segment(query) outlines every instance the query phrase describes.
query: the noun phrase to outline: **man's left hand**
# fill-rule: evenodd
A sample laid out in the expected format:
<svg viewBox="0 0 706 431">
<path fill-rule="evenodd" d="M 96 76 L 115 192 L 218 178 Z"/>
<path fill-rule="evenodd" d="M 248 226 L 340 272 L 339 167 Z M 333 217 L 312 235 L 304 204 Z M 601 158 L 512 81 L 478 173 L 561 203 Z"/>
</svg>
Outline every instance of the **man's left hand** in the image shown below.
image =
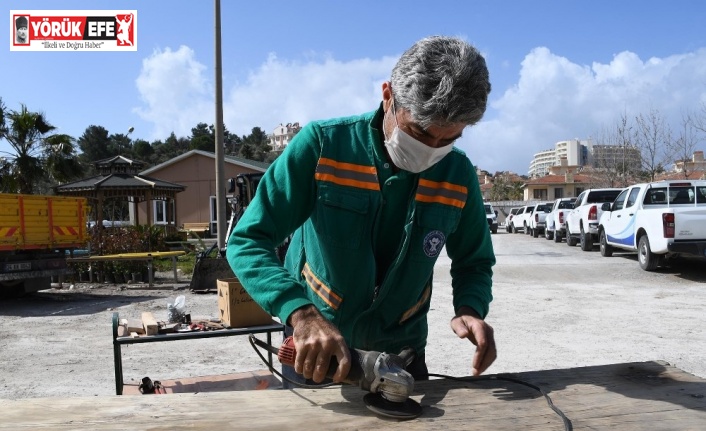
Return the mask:
<svg viewBox="0 0 706 431">
<path fill-rule="evenodd" d="M 451 321 L 451 328 L 459 338 L 467 338 L 477 347 L 473 358 L 472 369 L 473 376 L 477 376 L 484 372 L 494 361 L 497 355 L 493 328 L 488 324 L 472 309 L 468 307 L 461 307 L 458 311 L 456 316 Z"/>
</svg>

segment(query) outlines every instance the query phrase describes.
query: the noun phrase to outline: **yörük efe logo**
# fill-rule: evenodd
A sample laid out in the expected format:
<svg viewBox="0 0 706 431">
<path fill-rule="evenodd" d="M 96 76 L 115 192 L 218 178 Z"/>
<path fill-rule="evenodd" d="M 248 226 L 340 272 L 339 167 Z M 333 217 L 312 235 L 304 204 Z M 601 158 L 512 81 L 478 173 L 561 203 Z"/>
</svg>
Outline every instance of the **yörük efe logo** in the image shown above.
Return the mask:
<svg viewBox="0 0 706 431">
<path fill-rule="evenodd" d="M 10 50 L 16 51 L 137 51 L 137 10 L 26 10 L 22 11 L 10 10 L 11 30 Z"/>
</svg>

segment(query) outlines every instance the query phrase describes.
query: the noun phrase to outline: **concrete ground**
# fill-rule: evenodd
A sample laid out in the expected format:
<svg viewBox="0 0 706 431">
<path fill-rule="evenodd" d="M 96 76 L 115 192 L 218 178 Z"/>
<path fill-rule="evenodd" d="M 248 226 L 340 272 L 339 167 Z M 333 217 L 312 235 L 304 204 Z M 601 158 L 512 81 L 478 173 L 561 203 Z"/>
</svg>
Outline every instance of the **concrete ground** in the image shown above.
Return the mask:
<svg viewBox="0 0 706 431">
<path fill-rule="evenodd" d="M 597 250 L 590 252 L 521 234 L 507 234 L 501 229 L 493 238 L 498 263 L 494 269 L 494 300 L 487 320 L 495 329 L 499 357 L 487 373 L 514 372 L 640 361 L 664 360 L 686 371 L 706 379 L 706 337 L 703 314 L 706 304 L 706 267 L 703 260 L 686 260 L 652 273 L 641 271 L 634 255 L 617 255 L 604 259 Z M 194 316 L 218 316 L 216 293 L 199 294 L 188 292 L 189 278 L 182 278 L 176 284 L 166 272 L 155 289 L 122 285 L 77 284 L 73 288 L 53 289 L 19 299 L 0 301 L 0 398 L 57 397 L 84 395 L 109 395 L 115 393 L 111 324 L 112 313 L 119 312 L 121 317 L 139 318 L 144 311 L 152 312 L 157 319 L 167 319 L 167 304 L 173 302 L 177 295 L 185 295 L 187 312 Z M 245 337 L 221 338 L 131 345 L 123 348 L 123 366 L 126 383 L 137 383 L 145 375 L 157 380 L 232 373 L 265 368 Z M 469 375 L 473 348 L 467 340 L 459 340 L 449 328 L 452 315 L 449 259 L 443 254 L 438 261 L 429 322 L 430 330 L 427 357 L 430 372 L 459 376 Z"/>
</svg>

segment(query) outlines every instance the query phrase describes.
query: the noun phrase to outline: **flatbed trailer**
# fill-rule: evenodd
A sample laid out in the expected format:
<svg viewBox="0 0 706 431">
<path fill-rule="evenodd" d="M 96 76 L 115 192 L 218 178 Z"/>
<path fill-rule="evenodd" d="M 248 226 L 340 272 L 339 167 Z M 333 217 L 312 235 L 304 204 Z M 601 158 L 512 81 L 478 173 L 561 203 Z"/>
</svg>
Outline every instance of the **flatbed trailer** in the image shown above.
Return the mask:
<svg viewBox="0 0 706 431">
<path fill-rule="evenodd" d="M 0 294 L 10 291 L 14 293 L 31 292 L 46 289 L 51 286 L 51 277 L 69 273 L 66 262 L 67 254 L 78 248 L 84 248 L 88 241 L 87 223 L 88 207 L 86 198 L 0 193 Z"/>
</svg>

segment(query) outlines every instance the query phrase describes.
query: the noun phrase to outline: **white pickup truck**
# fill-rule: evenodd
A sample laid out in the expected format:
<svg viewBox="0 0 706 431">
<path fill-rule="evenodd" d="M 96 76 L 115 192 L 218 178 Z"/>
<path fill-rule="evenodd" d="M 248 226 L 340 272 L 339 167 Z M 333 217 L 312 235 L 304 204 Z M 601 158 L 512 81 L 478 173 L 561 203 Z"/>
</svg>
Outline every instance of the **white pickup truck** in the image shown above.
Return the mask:
<svg viewBox="0 0 706 431">
<path fill-rule="evenodd" d="M 550 211 L 552 206 L 551 202 L 542 202 L 535 205 L 533 209 L 532 213 L 528 220 L 527 225 L 529 230 L 529 234 L 536 238 L 541 234 L 543 235 L 545 231 L 546 227 L 546 219 Z"/>
<path fill-rule="evenodd" d="M 491 204 L 484 204 L 486 214 L 486 218 L 489 225 L 489 228 L 492 234 L 496 234 L 498 229 L 497 212 L 492 206 Z"/>
<path fill-rule="evenodd" d="M 598 242 L 598 224 L 602 211 L 602 204 L 613 202 L 623 189 L 621 188 L 603 188 L 599 189 L 589 189 L 584 191 L 577 197 L 573 208 L 566 215 L 565 227 L 566 241 L 569 246 L 574 246 L 580 241 L 582 251 L 589 251 L 593 249 L 594 242 Z"/>
<path fill-rule="evenodd" d="M 637 252 L 639 265 L 643 270 L 651 271 L 657 268 L 666 256 L 682 254 L 705 257 L 706 253 L 706 181 L 673 180 L 633 185 L 625 189 L 612 204 L 605 204 L 599 225 L 601 255 L 611 257 L 614 248 Z"/>
<path fill-rule="evenodd" d="M 534 209 L 534 205 L 527 205 L 522 207 L 521 207 L 519 211 L 514 215 L 511 221 L 511 231 L 514 233 L 519 233 L 520 228 L 525 234 L 530 234 L 527 226 L 530 218 Z"/>
<path fill-rule="evenodd" d="M 562 239 L 565 235 L 565 216 L 573 207 L 576 198 L 557 198 L 553 203 L 550 213 L 546 216 L 545 238 L 548 240 L 553 240 L 558 243 L 562 241 Z"/>
</svg>

